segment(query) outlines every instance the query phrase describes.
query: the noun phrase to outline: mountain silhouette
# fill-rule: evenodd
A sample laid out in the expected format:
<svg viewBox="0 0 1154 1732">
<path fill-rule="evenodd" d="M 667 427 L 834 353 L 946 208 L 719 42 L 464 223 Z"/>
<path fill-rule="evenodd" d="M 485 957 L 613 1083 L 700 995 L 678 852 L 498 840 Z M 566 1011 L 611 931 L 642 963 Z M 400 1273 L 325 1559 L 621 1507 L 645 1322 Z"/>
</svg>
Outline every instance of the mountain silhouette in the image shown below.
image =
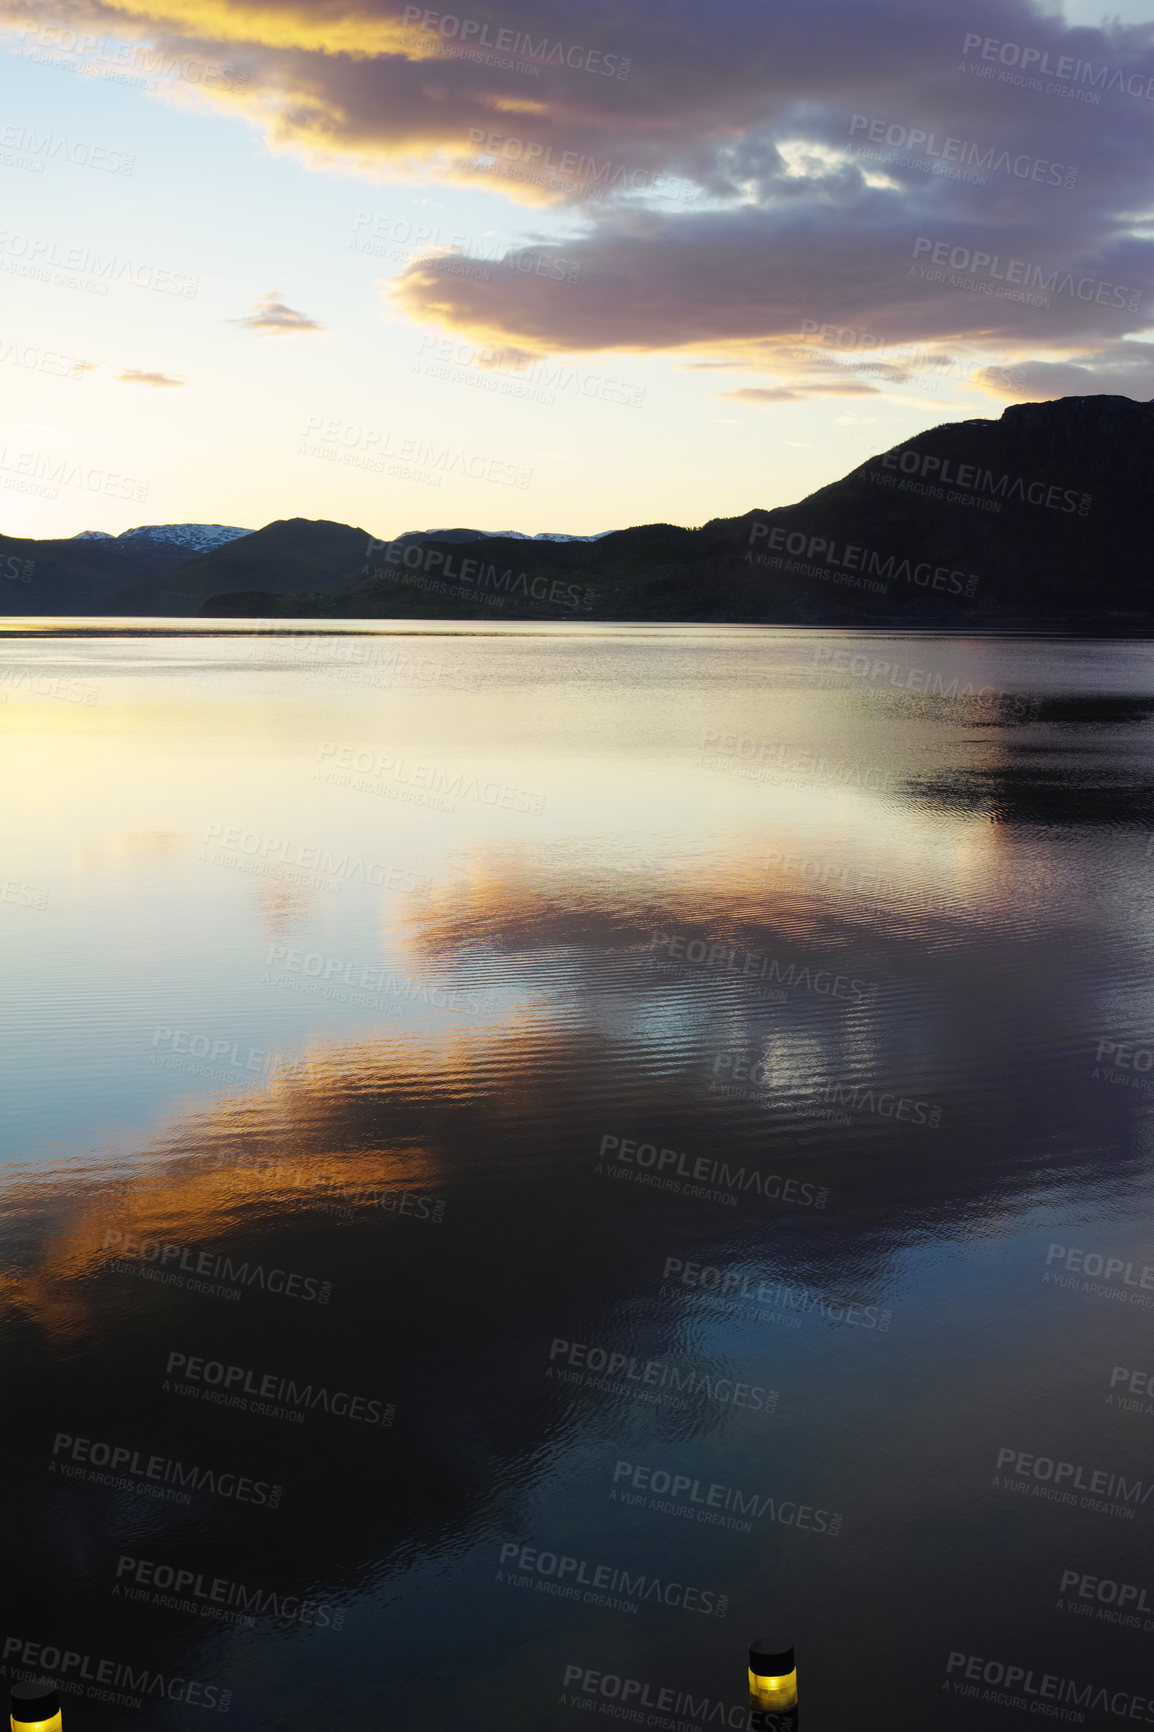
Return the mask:
<svg viewBox="0 0 1154 1732">
<path fill-rule="evenodd" d="M 384 544 L 359 527 L 302 517 L 278 521 L 200 553 L 153 537 L 0 538 L 1 610 L 10 614 L 253 617 L 552 619 L 1026 630 L 1154 635 L 1148 532 L 1150 479 L 1154 474 L 1154 406 L 1115 395 L 1012 405 L 997 420 L 977 419 L 938 425 L 877 456 L 797 504 L 712 520 L 695 529 L 655 523 L 611 532 L 593 541 L 530 540 L 462 528 L 404 535 Z"/>
</svg>

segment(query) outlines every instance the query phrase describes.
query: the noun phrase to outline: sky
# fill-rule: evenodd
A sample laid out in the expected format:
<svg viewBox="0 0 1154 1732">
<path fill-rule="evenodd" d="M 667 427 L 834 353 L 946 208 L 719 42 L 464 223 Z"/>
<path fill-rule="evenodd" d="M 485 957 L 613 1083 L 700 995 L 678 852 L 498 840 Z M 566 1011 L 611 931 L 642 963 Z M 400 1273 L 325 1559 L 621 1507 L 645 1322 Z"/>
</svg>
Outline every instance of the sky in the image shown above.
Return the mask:
<svg viewBox="0 0 1154 1732">
<path fill-rule="evenodd" d="M 756 0 L 591 2 L 578 10 L 549 0 L 507 0 L 454 13 L 375 0 L 0 0 L 0 296 L 0 532 L 44 537 L 176 521 L 256 527 L 283 517 L 334 518 L 382 536 L 449 526 L 588 534 L 647 521 L 686 524 L 791 503 L 930 425 L 1000 414 L 1008 403 L 1103 392 L 1154 399 L 1154 21 L 1149 6 L 1040 5 L 1028 0 Z"/>
</svg>

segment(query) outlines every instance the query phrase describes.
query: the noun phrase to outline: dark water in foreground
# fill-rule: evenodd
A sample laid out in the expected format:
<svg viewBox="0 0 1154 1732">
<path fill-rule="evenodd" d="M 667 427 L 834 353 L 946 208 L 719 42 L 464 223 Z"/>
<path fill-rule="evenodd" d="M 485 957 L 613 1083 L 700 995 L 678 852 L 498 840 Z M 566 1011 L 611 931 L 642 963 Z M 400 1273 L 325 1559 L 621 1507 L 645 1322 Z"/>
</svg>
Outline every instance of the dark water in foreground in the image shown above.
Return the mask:
<svg viewBox="0 0 1154 1732">
<path fill-rule="evenodd" d="M 886 639 L 753 630 L 567 632 L 6 642 L 0 648 L 5 814 L 0 915 L 6 985 L 3 1298 L 5 1665 L 78 1677 L 65 1732 L 129 1726 L 303 1732 L 328 1725 L 533 1732 L 603 1723 L 740 1727 L 751 1636 L 797 1644 L 805 1732 L 1154 1722 L 1154 1254 L 1150 1146 L 1154 648 L 1132 644 Z"/>
</svg>

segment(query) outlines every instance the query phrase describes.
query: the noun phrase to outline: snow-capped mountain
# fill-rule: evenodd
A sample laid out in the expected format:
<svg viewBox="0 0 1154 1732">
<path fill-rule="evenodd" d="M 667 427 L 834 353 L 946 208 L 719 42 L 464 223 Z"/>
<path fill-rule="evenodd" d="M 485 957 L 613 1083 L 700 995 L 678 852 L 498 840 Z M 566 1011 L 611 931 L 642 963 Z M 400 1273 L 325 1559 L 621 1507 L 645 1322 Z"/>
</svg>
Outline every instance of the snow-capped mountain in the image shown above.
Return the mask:
<svg viewBox="0 0 1154 1732">
<path fill-rule="evenodd" d="M 530 541 L 569 542 L 590 542 L 602 539 L 615 531 L 600 532 L 590 535 L 572 535 L 555 532 L 539 532 L 533 535 L 511 530 L 491 532 L 477 530 L 469 533 L 478 538 L 498 538 Z M 442 529 L 407 532 L 397 539 L 402 540 L 414 536 L 424 536 L 435 537 L 448 533 Z"/>
<path fill-rule="evenodd" d="M 573 535 L 551 532 L 540 532 L 531 537 L 524 537 L 514 533 L 511 538 L 522 539 L 531 539 L 537 541 L 568 542 L 590 542 L 602 539 L 615 531 L 606 531 L 588 535 Z"/>
<path fill-rule="evenodd" d="M 193 553 L 206 553 L 230 542 L 253 533 L 251 529 L 200 523 L 141 526 L 129 529 L 114 537 L 105 532 L 92 530 L 81 532 L 71 539 L 79 540 L 112 539 L 132 545 L 164 543 L 186 548 Z"/>
<path fill-rule="evenodd" d="M 114 540 L 138 548 L 144 545 L 167 544 L 186 548 L 193 554 L 205 553 L 253 533 L 250 529 L 214 524 L 191 523 L 133 527 L 115 536 L 100 530 L 87 530 L 72 536 L 73 540 Z M 499 538 L 543 542 L 592 542 L 614 532 L 606 531 L 591 535 L 573 535 L 543 531 L 534 535 L 512 530 L 495 532 L 476 530 L 466 532 L 469 538 Z M 399 539 L 450 534 L 459 539 L 462 532 L 436 529 L 406 532 Z"/>
</svg>

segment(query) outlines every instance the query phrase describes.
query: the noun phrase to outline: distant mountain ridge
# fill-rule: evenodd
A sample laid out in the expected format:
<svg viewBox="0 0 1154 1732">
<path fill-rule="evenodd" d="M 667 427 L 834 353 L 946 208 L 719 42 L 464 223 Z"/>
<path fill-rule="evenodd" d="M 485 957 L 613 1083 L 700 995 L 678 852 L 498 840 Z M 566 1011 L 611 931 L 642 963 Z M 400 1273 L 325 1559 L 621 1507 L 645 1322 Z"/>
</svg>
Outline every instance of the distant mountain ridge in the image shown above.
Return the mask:
<svg viewBox="0 0 1154 1732">
<path fill-rule="evenodd" d="M 133 527 L 116 535 L 100 530 L 85 530 L 69 538 L 76 541 L 95 540 L 170 544 L 198 552 L 205 552 L 254 533 L 252 529 L 212 524 L 187 523 Z M 601 539 L 612 531 L 599 532 L 591 535 L 576 535 L 554 532 L 538 532 L 532 536 L 515 530 L 494 532 L 475 529 L 433 529 L 407 532 L 396 539 L 405 540 L 427 537 L 456 540 L 466 540 L 499 537 L 505 539 L 565 542 L 589 542 Z"/>
<path fill-rule="evenodd" d="M 712 520 L 695 529 L 655 523 L 581 538 L 461 529 L 412 532 L 381 543 L 356 526 L 294 517 L 251 532 L 211 525 L 147 526 L 115 538 L 93 535 L 50 541 L 0 537 L 0 579 L 14 568 L 29 575 L 0 586 L 0 610 L 13 614 L 303 618 L 705 621 L 882 628 L 1011 629 L 1154 636 L 1154 598 L 1148 542 L 1154 451 L 1154 404 L 1106 395 L 1009 406 L 997 420 L 975 419 L 935 426 L 882 453 L 796 504 Z M 205 549 L 172 539 L 171 530 L 224 537 Z"/>
<path fill-rule="evenodd" d="M 119 543 L 133 543 L 171 545 L 197 552 L 205 552 L 255 532 L 251 530 L 213 524 L 191 524 L 144 525 L 128 529 L 115 536 L 99 530 L 82 531 L 71 540 L 113 540 Z"/>
<path fill-rule="evenodd" d="M 479 530 L 451 529 L 435 529 L 433 530 L 406 532 L 395 539 L 402 541 L 427 538 L 452 541 L 495 538 L 520 541 L 579 542 L 597 542 L 614 531 L 605 531 L 590 535 L 575 535 L 553 532 L 539 532 L 534 535 L 529 535 L 513 530 L 495 532 Z"/>
</svg>

